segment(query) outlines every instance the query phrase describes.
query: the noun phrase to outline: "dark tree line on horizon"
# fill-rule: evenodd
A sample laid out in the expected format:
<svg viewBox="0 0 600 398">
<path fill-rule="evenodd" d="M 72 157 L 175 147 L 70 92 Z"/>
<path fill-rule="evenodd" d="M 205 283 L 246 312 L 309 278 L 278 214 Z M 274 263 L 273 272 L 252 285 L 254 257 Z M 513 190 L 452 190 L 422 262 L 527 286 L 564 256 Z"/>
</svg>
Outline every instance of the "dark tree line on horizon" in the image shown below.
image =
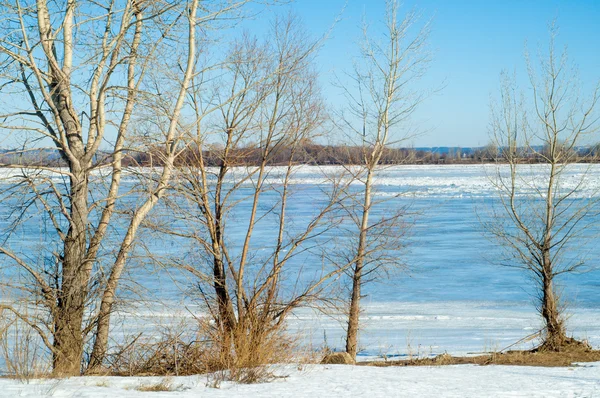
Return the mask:
<svg viewBox="0 0 600 398">
<path fill-rule="evenodd" d="M 504 163 L 503 150 L 491 144 L 483 147 L 401 148 L 385 147 L 380 165 L 458 164 Z M 321 144 L 307 141 L 298 147 L 294 146 L 294 153 L 292 157 L 292 147 L 283 147 L 277 150 L 269 160 L 270 166 L 287 165 L 293 156 L 293 163 L 297 165 L 360 165 L 363 148 L 359 146 Z M 18 150 L 7 150 L 0 154 L 0 166 L 19 164 L 25 166 L 45 166 L 58 167 L 67 165 L 55 150 L 41 149 L 25 152 Z M 155 147 L 143 152 L 124 150 L 123 163 L 125 167 L 160 167 L 164 165 L 163 148 Z M 228 167 L 260 165 L 262 149 L 258 145 L 234 148 L 227 156 Z M 600 144 L 575 148 L 570 152 L 574 163 L 597 163 L 600 159 Z M 520 149 L 518 162 L 526 164 L 544 163 L 544 156 L 547 150 L 542 146 L 532 146 Z M 201 151 L 206 167 L 221 167 L 224 158 L 222 145 L 215 144 Z M 188 165 L 199 157 L 198 147 L 189 147 L 182 151 L 175 161 L 175 166 Z M 99 151 L 96 164 L 109 164 L 112 160 L 112 153 Z"/>
</svg>

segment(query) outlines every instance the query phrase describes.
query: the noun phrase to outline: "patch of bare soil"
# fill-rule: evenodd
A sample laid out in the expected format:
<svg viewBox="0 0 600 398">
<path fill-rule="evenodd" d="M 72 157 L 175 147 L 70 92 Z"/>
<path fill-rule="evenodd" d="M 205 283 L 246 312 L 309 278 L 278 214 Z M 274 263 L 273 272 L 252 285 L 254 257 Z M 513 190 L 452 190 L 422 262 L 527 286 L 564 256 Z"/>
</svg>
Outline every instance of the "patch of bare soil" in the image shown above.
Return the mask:
<svg viewBox="0 0 600 398">
<path fill-rule="evenodd" d="M 494 353 L 485 355 L 456 357 L 448 354 L 443 354 L 433 358 L 425 358 L 405 360 L 389 361 L 372 361 L 359 363 L 359 365 L 370 366 L 436 366 L 466 364 L 489 365 L 509 365 L 528 366 L 561 367 L 573 366 L 574 363 L 583 362 L 596 362 L 600 361 L 600 350 L 593 350 L 587 345 L 574 344 L 561 347 L 560 351 L 546 350 L 540 348 L 529 351 L 509 351 L 502 353 Z"/>
</svg>

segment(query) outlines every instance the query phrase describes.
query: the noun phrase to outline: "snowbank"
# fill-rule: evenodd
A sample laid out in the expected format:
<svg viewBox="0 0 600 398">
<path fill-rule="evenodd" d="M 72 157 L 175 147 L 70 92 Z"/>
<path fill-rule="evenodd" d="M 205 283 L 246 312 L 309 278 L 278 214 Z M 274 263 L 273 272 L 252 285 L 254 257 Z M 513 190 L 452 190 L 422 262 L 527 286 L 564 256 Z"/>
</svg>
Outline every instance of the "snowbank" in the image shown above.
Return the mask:
<svg viewBox="0 0 600 398">
<path fill-rule="evenodd" d="M 384 368 L 338 365 L 313 365 L 300 370 L 295 367 L 278 368 L 279 375 L 288 375 L 266 384 L 243 385 L 231 383 L 221 383 L 219 388 L 210 387 L 206 376 L 174 377 L 167 380 L 175 391 L 167 392 L 149 392 L 137 391 L 142 386 L 151 386 L 163 382 L 163 378 L 119 377 L 86 377 L 61 380 L 37 380 L 26 383 L 6 379 L 0 380 L 0 397 L 86 397 L 90 398 L 109 397 L 190 397 L 209 396 L 214 398 L 259 397 L 391 397 L 405 396 L 410 397 L 559 397 L 600 396 L 600 362 L 565 368 L 544 368 L 534 367 L 462 365 L 439 367 L 390 367 Z"/>
</svg>

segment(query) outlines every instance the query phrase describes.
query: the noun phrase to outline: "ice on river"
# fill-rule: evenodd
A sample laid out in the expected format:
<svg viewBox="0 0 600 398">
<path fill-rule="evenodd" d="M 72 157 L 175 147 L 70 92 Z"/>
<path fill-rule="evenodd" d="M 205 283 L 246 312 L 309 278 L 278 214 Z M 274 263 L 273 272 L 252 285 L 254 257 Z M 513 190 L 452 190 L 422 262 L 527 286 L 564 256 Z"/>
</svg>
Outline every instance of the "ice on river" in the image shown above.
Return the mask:
<svg viewBox="0 0 600 398">
<path fill-rule="evenodd" d="M 376 183 L 377 195 L 391 198 L 373 209 L 374 217 L 398 206 L 407 205 L 417 213 L 408 251 L 402 254 L 402 262 L 408 265 L 408 269 L 385 276 L 378 283 L 365 285 L 363 327 L 360 343 L 364 355 L 383 355 L 438 354 L 444 352 L 459 354 L 502 348 L 539 330 L 540 323 L 535 311 L 535 292 L 531 280 L 520 270 L 502 267 L 495 263 L 500 249 L 496 243 L 487 239 L 478 217 L 482 217 L 495 195 L 490 179 L 498 172 L 506 173 L 506 166 L 459 165 L 427 166 L 386 166 L 378 175 Z M 147 305 L 137 303 L 130 308 L 122 307 L 122 319 L 113 323 L 120 326 L 120 336 L 133 335 L 140 329 L 149 331 L 174 313 L 154 304 L 159 302 L 181 309 L 180 299 L 193 287 L 193 282 L 169 272 L 132 269 L 127 276 L 134 288 L 152 294 Z M 577 337 L 589 340 L 595 346 L 600 345 L 600 274 L 597 270 L 600 246 L 596 237 L 589 245 L 579 248 L 586 258 L 589 272 L 560 277 L 557 281 L 571 317 L 567 321 L 568 330 Z M 290 224 L 301 224 L 314 208 L 314 201 L 305 199 L 320 196 L 328 177 L 344 171 L 342 166 L 300 166 L 294 175 L 293 182 L 297 190 L 289 204 Z M 289 330 L 300 332 L 314 346 L 328 345 L 338 349 L 343 347 L 342 335 L 343 321 L 322 315 L 318 316 L 308 310 L 299 310 L 289 320 Z M 578 197 L 597 196 L 600 189 L 600 165 L 572 165 L 566 172 L 563 187 L 567 190 L 585 176 L 587 182 Z M 32 250 L 53 244 L 50 237 L 43 235 L 42 221 L 33 218 L 8 242 L 17 250 Z M 198 249 L 194 245 L 187 247 L 176 241 L 152 236 L 146 247 L 162 255 L 179 254 Z M 258 255 L 272 242 L 270 221 L 265 219 L 256 229 L 251 246 Z M 243 206 L 232 215 L 236 222 L 230 222 L 229 242 L 240 241 L 247 226 Z M 312 264 L 320 268 L 320 258 L 298 256 L 290 265 L 310 275 Z M 542 165 L 527 166 L 527 181 L 540 181 Z M 283 168 L 272 167 L 268 174 L 269 181 L 276 184 L 283 174 Z M 244 175 L 248 170 L 236 169 L 232 175 L 232 181 Z M 19 171 L 2 170 L 6 174 L 15 175 Z M 5 216 L 9 210 L 5 205 L 0 210 Z M 126 297 L 131 302 L 136 300 L 136 295 Z M 268 208 L 269 195 L 262 204 Z M 590 224 L 600 226 L 599 218 Z"/>
</svg>

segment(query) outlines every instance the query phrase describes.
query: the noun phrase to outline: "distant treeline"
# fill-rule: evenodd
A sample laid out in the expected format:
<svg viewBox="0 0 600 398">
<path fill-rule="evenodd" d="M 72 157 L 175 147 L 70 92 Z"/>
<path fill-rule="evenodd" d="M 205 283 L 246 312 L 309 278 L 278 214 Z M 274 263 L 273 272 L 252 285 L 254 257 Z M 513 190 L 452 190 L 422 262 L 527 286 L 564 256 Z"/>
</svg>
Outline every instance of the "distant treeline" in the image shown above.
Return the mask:
<svg viewBox="0 0 600 398">
<path fill-rule="evenodd" d="M 450 147 L 424 148 L 385 148 L 380 164 L 386 165 L 405 164 L 450 164 L 493 163 L 502 161 L 502 149 L 490 145 L 483 147 L 472 148 Z M 359 146 L 335 145 L 327 145 L 309 143 L 294 147 L 281 147 L 271 151 L 268 161 L 268 165 L 280 165 L 287 164 L 291 157 L 296 164 L 319 165 L 346 165 L 363 164 L 364 148 Z M 176 162 L 176 166 L 197 165 L 202 161 L 204 165 L 210 167 L 222 165 L 226 156 L 228 166 L 249 166 L 261 164 L 264 149 L 255 146 L 231 149 L 225 154 L 224 149 L 213 144 L 209 149 L 202 150 L 202 157 L 198 148 L 189 148 L 182 151 Z M 65 162 L 56 151 L 41 149 L 22 152 L 15 150 L 5 150 L 0 153 L 0 164 L 31 166 L 35 165 L 53 167 L 64 166 Z M 161 147 L 156 147 L 144 152 L 136 151 L 128 151 L 123 158 L 124 165 L 129 167 L 136 166 L 145 167 L 162 165 Z M 600 145 L 581 147 L 572 150 L 572 155 L 576 162 L 598 162 L 600 153 Z M 522 163 L 544 163 L 544 147 L 533 147 L 533 151 L 521 152 Z M 112 155 L 100 153 L 95 160 L 96 164 L 109 163 L 112 159 Z"/>
</svg>

